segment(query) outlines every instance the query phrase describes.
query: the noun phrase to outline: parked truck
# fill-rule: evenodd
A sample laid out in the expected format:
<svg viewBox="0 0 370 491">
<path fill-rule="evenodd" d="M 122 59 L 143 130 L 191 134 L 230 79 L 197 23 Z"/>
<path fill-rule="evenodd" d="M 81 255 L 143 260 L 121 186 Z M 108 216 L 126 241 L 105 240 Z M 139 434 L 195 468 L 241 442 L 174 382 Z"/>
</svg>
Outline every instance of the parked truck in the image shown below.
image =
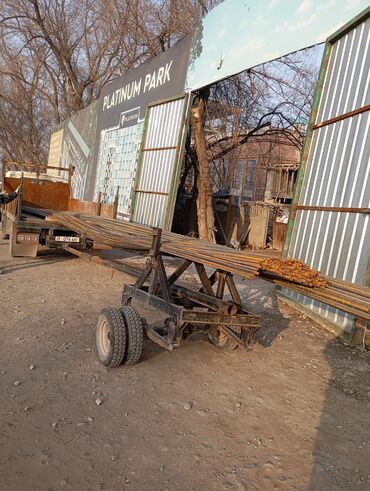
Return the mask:
<svg viewBox="0 0 370 491">
<path fill-rule="evenodd" d="M 100 202 L 100 197 L 98 203 L 87 201 L 78 200 L 71 197 L 71 183 L 73 172 L 73 167 L 55 167 L 42 164 L 31 164 L 3 161 L 2 178 L 2 190 L 7 193 L 13 192 L 20 186 L 18 195 L 16 199 L 1 208 L 1 229 L 3 237 L 9 239 L 9 250 L 11 257 L 22 256 L 35 257 L 41 248 L 60 248 L 71 247 L 81 250 L 85 249 L 90 245 L 84 236 L 66 228 L 53 219 L 53 212 L 70 211 L 75 211 L 111 217 L 116 217 L 118 196 L 114 204 L 107 205 Z"/>
<path fill-rule="evenodd" d="M 47 174 L 49 167 L 29 164 L 22 164 L 4 161 L 3 166 L 2 191 L 8 193 L 14 192 L 19 186 L 18 195 L 16 199 L 2 207 L 1 214 L 1 229 L 4 238 L 9 238 L 9 251 L 12 256 L 36 256 L 41 247 L 54 248 L 72 244 L 77 247 L 83 249 L 87 246 L 84 238 L 53 221 L 51 217 L 53 211 L 67 211 L 70 194 L 72 168 L 61 168 L 57 171 L 64 174 L 68 177 L 65 179 Z"/>
</svg>

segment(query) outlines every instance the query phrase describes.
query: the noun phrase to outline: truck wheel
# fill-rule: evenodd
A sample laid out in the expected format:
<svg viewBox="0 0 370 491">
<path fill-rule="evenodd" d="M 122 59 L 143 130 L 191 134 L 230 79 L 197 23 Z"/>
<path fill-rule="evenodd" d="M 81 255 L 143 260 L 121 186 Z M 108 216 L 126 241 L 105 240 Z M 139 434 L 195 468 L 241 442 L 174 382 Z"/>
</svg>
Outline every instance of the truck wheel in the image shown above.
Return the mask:
<svg viewBox="0 0 370 491">
<path fill-rule="evenodd" d="M 120 309 L 121 313 L 126 325 L 127 331 L 127 339 L 126 354 L 125 352 L 123 363 L 127 365 L 132 365 L 138 362 L 142 353 L 143 347 L 143 327 L 141 318 L 137 311 L 131 306 L 125 306 Z"/>
<path fill-rule="evenodd" d="M 126 349 L 126 342 L 127 338 L 126 333 L 126 325 L 119 309 L 115 308 L 104 308 L 99 314 L 96 330 L 96 344 L 98 357 L 102 364 L 108 367 L 115 367 L 122 364 Z"/>
<path fill-rule="evenodd" d="M 0 213 L 0 217 L 1 227 L 0 238 L 4 240 L 9 240 L 9 232 L 7 228 L 7 218 L 5 214 L 1 215 L 1 211 Z"/>
<path fill-rule="evenodd" d="M 216 327 L 212 327 L 207 329 L 208 338 L 211 344 L 224 351 L 232 351 L 238 347 L 237 343 L 229 338 L 225 333 Z M 238 335 L 242 334 L 241 333 L 241 327 L 234 326 L 232 330 Z"/>
</svg>

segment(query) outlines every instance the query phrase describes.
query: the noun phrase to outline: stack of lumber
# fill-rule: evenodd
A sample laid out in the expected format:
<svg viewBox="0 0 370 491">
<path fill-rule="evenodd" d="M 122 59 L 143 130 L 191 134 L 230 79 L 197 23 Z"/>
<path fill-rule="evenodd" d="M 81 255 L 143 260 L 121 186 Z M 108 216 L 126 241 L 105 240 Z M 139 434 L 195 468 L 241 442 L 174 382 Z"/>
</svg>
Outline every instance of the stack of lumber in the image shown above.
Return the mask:
<svg viewBox="0 0 370 491">
<path fill-rule="evenodd" d="M 260 276 L 290 290 L 339 309 L 359 319 L 370 321 L 370 288 L 323 276 L 302 262 L 294 259 L 272 258 L 268 256 L 252 254 L 246 251 L 239 251 L 198 239 L 163 231 L 161 236 L 160 251 L 165 254 L 203 264 L 203 265 L 248 278 L 255 276 Z M 91 215 L 64 212 L 53 215 L 53 219 L 68 228 L 78 233 L 85 234 L 88 238 L 105 245 L 126 249 L 149 251 L 153 241 L 153 228 L 145 226 Z"/>
</svg>

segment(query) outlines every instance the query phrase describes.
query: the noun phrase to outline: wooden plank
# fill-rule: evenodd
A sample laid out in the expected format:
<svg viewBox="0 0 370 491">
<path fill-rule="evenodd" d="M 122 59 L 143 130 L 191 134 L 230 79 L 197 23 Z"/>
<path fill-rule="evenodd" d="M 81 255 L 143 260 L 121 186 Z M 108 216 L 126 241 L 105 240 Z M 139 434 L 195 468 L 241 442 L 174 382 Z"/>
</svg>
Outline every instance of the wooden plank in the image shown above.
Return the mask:
<svg viewBox="0 0 370 491">
<path fill-rule="evenodd" d="M 273 224 L 273 249 L 275 249 L 279 251 L 282 251 L 284 246 L 286 234 L 287 227 L 287 223 L 275 222 Z"/>
<path fill-rule="evenodd" d="M 116 209 L 114 204 L 106 204 L 102 203 L 101 205 L 100 212 L 100 216 L 107 218 L 115 218 L 116 213 Z"/>
<path fill-rule="evenodd" d="M 102 204 L 97 202 L 81 200 L 69 198 L 68 203 L 68 211 L 84 213 L 85 214 L 99 215 L 106 218 L 116 218 L 116 204 Z"/>
<path fill-rule="evenodd" d="M 264 248 L 266 244 L 266 237 L 270 210 L 268 206 L 252 203 L 251 208 L 250 219 L 249 244 L 257 248 Z"/>
<path fill-rule="evenodd" d="M 80 200 L 72 198 L 69 198 L 68 203 L 68 211 L 79 212 L 81 213 L 97 215 L 98 203 L 93 202 L 89 201 Z"/>
<path fill-rule="evenodd" d="M 51 209 L 55 211 L 63 211 L 68 210 L 68 203 L 70 191 L 69 184 L 64 182 L 57 182 L 41 179 L 36 179 L 23 178 L 22 201 L 26 206 Z M 4 177 L 4 190 L 7 192 L 13 192 L 21 183 L 21 179 L 9 177 Z"/>
</svg>

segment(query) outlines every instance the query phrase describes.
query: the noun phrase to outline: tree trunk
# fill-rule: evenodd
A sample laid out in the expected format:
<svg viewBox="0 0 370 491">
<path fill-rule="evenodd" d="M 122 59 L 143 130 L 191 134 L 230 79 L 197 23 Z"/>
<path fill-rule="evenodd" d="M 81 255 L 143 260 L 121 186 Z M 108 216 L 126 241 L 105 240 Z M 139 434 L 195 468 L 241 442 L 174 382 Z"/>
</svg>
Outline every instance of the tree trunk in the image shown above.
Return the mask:
<svg viewBox="0 0 370 491">
<path fill-rule="evenodd" d="M 199 170 L 196 183 L 198 192 L 197 203 L 197 216 L 199 237 L 210 242 L 215 242 L 214 225 L 215 220 L 212 202 L 212 189 L 209 170 L 209 161 L 207 153 L 204 127 L 205 121 L 205 111 L 207 95 L 205 91 L 201 91 L 197 105 L 192 108 L 192 119 L 194 130 L 194 137 Z"/>
</svg>

